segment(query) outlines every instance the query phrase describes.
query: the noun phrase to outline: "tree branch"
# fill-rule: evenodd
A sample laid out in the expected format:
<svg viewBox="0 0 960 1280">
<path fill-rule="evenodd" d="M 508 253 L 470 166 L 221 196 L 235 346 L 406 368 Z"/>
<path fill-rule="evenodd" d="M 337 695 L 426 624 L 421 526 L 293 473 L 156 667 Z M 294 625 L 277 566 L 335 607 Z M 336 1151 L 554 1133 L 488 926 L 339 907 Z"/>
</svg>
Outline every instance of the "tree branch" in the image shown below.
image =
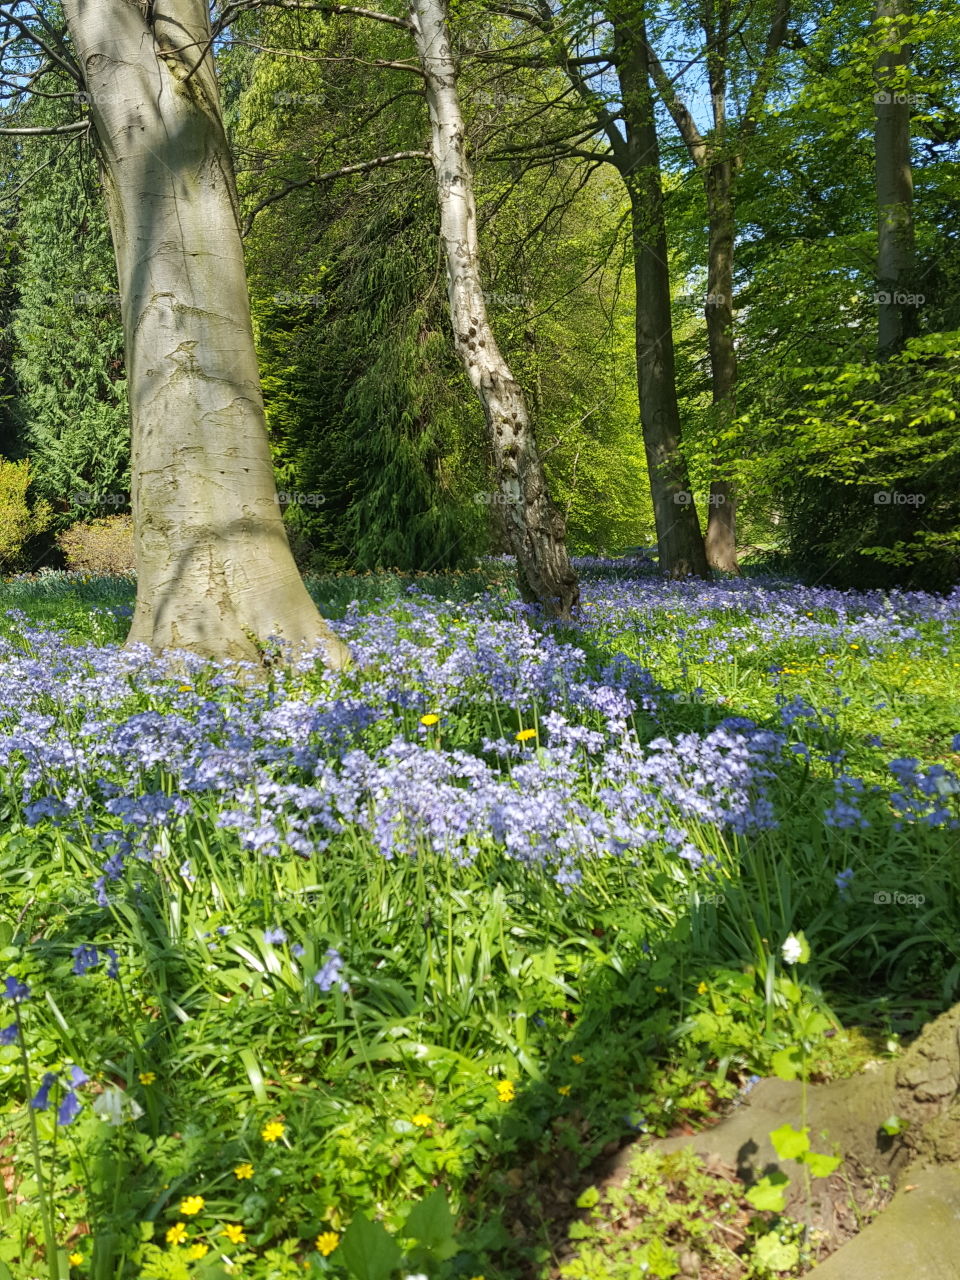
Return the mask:
<svg viewBox="0 0 960 1280">
<path fill-rule="evenodd" d="M 431 154 L 426 151 L 403 151 L 350 165 L 289 184 L 281 190 L 265 198 L 252 209 L 245 220 L 242 233 L 245 237 L 249 233 L 258 214 L 294 191 L 342 177 L 371 171 L 386 165 L 409 159 L 431 159 Z"/>
</svg>

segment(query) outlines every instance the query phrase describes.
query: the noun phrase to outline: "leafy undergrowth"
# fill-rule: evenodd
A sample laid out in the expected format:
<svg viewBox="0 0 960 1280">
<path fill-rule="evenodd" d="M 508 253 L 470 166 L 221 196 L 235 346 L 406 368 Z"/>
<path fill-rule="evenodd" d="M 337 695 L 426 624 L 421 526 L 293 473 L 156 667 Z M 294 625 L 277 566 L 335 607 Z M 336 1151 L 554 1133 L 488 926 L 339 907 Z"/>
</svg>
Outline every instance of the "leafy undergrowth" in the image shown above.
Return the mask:
<svg viewBox="0 0 960 1280">
<path fill-rule="evenodd" d="M 359 659 L 355 669 L 333 675 L 308 662 L 240 685 L 215 666 L 188 657 L 175 674 L 148 653 L 118 649 L 129 619 L 132 583 L 64 575 L 4 584 L 0 658 L 0 1144 L 3 1183 L 0 1279 L 71 1274 L 93 1280 L 363 1275 L 358 1257 L 381 1259 L 367 1280 L 546 1277 L 602 1161 L 639 1139 L 716 1119 L 751 1083 L 802 1052 L 810 1079 L 831 1078 L 889 1051 L 955 998 L 960 981 L 960 877 L 956 865 L 960 597 L 842 593 L 772 583 L 668 584 L 597 563 L 586 567 L 584 616 L 576 626 L 550 625 L 508 595 L 499 565 L 478 578 L 318 580 L 313 587 Z M 811 947 L 800 968 L 783 943 L 802 931 Z"/>
</svg>

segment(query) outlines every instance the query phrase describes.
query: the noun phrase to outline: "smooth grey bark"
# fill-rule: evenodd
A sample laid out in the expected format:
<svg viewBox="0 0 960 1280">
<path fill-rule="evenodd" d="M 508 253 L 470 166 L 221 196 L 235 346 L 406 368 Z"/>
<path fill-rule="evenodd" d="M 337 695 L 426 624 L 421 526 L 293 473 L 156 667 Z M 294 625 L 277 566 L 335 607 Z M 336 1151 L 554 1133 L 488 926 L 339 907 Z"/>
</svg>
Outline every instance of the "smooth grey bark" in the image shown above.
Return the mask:
<svg viewBox="0 0 960 1280">
<path fill-rule="evenodd" d="M 291 555 L 277 497 L 263 409 L 243 258 L 232 160 L 223 127 L 210 46 L 207 0 L 163 0 L 141 5 L 122 0 L 64 0 L 64 9 L 98 142 L 120 288 L 131 418 L 132 491 L 138 594 L 128 643 L 144 642 L 156 650 L 186 649 L 214 659 L 258 661 L 270 637 L 278 637 L 298 653 L 323 645 L 329 665 L 342 666 L 350 657 L 311 601 Z"/>
<path fill-rule="evenodd" d="M 909 94 L 903 91 L 901 73 L 912 57 L 900 21 L 909 14 L 909 0 L 876 0 L 876 23 L 881 46 L 875 65 L 875 139 L 878 218 L 878 354 L 883 358 L 895 352 L 917 331 L 917 312 L 915 300 L 916 260 L 910 139 L 910 113 Z"/>
<path fill-rule="evenodd" d="M 710 576 L 698 515 L 692 497 L 687 466 L 681 447 L 681 425 L 677 400 L 670 281 L 657 129 L 655 121 L 645 25 L 641 17 L 610 11 L 626 138 L 622 141 L 614 130 L 610 136 L 615 160 L 629 193 L 636 292 L 636 354 L 641 421 L 655 517 L 660 567 L 669 577 Z"/>
<path fill-rule="evenodd" d="M 473 177 L 465 146 L 465 127 L 458 94 L 456 68 L 449 42 L 445 0 L 411 0 L 410 15 L 413 36 L 424 80 L 431 125 L 431 153 L 437 181 L 441 239 L 446 257 L 449 307 L 456 351 L 481 402 L 490 438 L 504 520 L 511 548 L 517 559 L 521 590 L 528 599 L 536 598 L 552 616 L 567 618 L 579 602 L 579 586 L 566 549 L 564 519 L 551 500 L 522 390 L 498 347 L 487 314 L 480 273 Z"/>
</svg>

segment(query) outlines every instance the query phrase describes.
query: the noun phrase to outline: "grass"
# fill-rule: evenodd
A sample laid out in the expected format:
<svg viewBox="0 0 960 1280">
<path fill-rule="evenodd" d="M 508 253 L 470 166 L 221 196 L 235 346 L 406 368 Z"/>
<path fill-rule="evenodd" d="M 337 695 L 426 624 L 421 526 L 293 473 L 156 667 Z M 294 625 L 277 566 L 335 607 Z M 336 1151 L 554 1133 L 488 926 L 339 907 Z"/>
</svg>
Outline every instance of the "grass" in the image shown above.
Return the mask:
<svg viewBox="0 0 960 1280">
<path fill-rule="evenodd" d="M 54 625 L 72 645 L 122 640 L 134 594 L 130 581 L 55 574 L 3 583 L 0 600 L 17 681 L 7 686 L 6 734 L 16 727 L 42 744 L 36 757 L 20 741 L 5 766 L 0 844 L 0 973 L 30 985 L 29 1001 L 0 1000 L 0 1029 L 19 1024 L 19 1034 L 0 1048 L 0 1275 L 162 1280 L 190 1277 L 393 1276 L 400 1268 L 437 1277 L 545 1277 L 584 1260 L 558 1250 L 597 1160 L 638 1138 L 700 1121 L 730 1104 L 749 1075 L 769 1073 L 776 1053 L 805 1043 L 815 1077 L 850 1072 L 954 1000 L 960 980 L 960 897 L 951 773 L 932 791 L 953 817 L 931 825 L 917 795 L 904 813 L 888 763 L 898 756 L 955 771 L 960 645 L 952 613 L 902 602 L 900 630 L 884 624 L 872 600 L 841 609 L 835 599 L 761 585 L 753 598 L 646 585 L 597 569 L 587 584 L 584 626 L 520 629 L 499 564 L 469 576 L 339 576 L 310 583 L 320 606 L 360 641 L 389 621 L 372 665 L 336 686 L 309 672 L 268 689 L 263 707 L 364 705 L 372 717 L 344 739 L 328 728 L 308 736 L 318 759 L 339 770 L 351 749 L 381 760 L 396 737 L 420 751 L 418 770 L 453 752 L 516 779 L 561 776 L 566 758 L 548 743 L 544 698 L 504 700 L 481 665 L 439 676 L 444 661 L 485 652 L 491 621 L 503 670 L 524 662 L 523 646 L 548 663 L 553 642 L 581 650 L 579 677 L 596 679 L 620 654 L 638 665 L 622 681 L 639 706 L 621 732 L 574 679 L 558 704 L 569 723 L 642 748 L 707 735 L 732 714 L 789 738 L 763 778 L 780 825 L 738 833 L 679 810 L 675 818 L 703 862 L 699 870 L 658 840 L 640 858 L 578 858 L 578 880 L 557 880 L 557 864 L 512 856 L 490 830 L 481 832 L 469 861 L 419 839 L 417 856 L 384 858 L 364 821 L 336 824 L 309 855 L 253 853 L 228 823 L 221 792 L 193 788 L 189 813 L 148 827 L 154 852 L 96 891 L 108 850 L 98 836 L 116 825 L 95 778 L 116 777 L 122 795 L 176 797 L 186 790 L 171 746 L 149 758 L 145 715 L 192 724 L 223 707 L 241 760 L 250 692 L 228 687 L 201 668 L 187 686 L 152 672 L 99 684 L 88 653 L 66 657 L 59 677 L 46 677 L 58 649 L 35 628 Z M 604 813 L 605 755 L 585 744 L 571 758 L 577 804 Z M 32 798 L 84 793 L 92 827 L 26 813 L 24 785 Z M 136 725 L 129 771 L 112 775 L 105 725 Z M 82 1109 L 70 1124 L 55 1123 L 75 1065 L 91 1078 L 75 1090 Z M 808 966 L 786 966 L 779 947 L 801 928 L 813 948 Z M 743 1274 L 764 1275 L 756 1229 L 744 1232 Z M 93 753 L 76 769 L 50 745 L 63 738 Z M 860 815 L 849 827 L 823 821 L 841 798 Z M 27 1107 L 46 1072 L 53 1076 L 49 1109 Z M 483 744 L 530 731 L 510 758 Z M 262 787 L 253 802 L 266 822 L 273 802 Z M 652 1220 L 675 1212 L 650 1191 Z M 452 1205 L 458 1251 L 438 1198 Z M 276 772 L 312 784 L 302 764 Z M 96 948 L 96 964 L 77 961 L 79 946 Z M 303 745 L 293 729 L 269 740 Z M 436 819 L 447 833 L 455 805 Z M 41 1160 L 30 1157 L 33 1123 Z"/>
</svg>

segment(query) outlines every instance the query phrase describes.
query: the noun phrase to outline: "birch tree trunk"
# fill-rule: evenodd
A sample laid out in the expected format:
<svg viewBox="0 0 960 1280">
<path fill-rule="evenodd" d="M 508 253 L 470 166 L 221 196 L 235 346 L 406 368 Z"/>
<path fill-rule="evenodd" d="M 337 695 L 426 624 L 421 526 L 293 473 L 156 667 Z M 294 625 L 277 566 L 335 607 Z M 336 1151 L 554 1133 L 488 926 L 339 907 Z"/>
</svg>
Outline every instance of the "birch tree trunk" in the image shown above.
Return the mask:
<svg viewBox="0 0 960 1280">
<path fill-rule="evenodd" d="M 298 652 L 324 644 L 329 664 L 342 666 L 349 656 L 313 605 L 291 555 L 279 507 L 264 417 L 243 258 L 232 160 L 222 124 L 217 86 L 209 49 L 210 29 L 206 0 L 159 0 L 141 5 L 124 0 L 64 0 L 64 11 L 84 81 L 98 141 L 120 287 L 131 417 L 132 494 L 137 572 L 137 601 L 128 643 L 145 642 L 156 650 L 186 649 L 214 659 L 257 660 L 268 637 L 279 636 Z"/>
<path fill-rule="evenodd" d="M 550 615 L 567 618 L 580 600 L 578 582 L 566 552 L 564 519 L 550 499 L 523 392 L 499 350 L 488 319 L 479 266 L 476 212 L 472 171 L 465 151 L 465 129 L 457 88 L 456 69 L 449 42 L 444 0 L 412 0 L 410 14 L 413 36 L 424 78 L 431 125 L 431 153 L 437 180 L 441 238 L 446 258 L 449 306 L 456 350 L 482 404 L 494 456 L 500 499 L 511 548 L 517 559 L 521 590 L 526 597 L 538 599 Z"/>
<path fill-rule="evenodd" d="M 912 173 L 910 149 L 910 113 L 909 96 L 898 82 L 898 73 L 909 64 L 911 54 L 898 21 L 908 13 L 908 0 L 877 0 L 876 15 L 881 45 L 876 64 L 875 127 L 876 177 L 878 212 L 878 353 L 882 358 L 895 352 L 917 331 L 917 310 L 912 292 L 916 274 L 915 235 L 912 202 Z"/>
</svg>

